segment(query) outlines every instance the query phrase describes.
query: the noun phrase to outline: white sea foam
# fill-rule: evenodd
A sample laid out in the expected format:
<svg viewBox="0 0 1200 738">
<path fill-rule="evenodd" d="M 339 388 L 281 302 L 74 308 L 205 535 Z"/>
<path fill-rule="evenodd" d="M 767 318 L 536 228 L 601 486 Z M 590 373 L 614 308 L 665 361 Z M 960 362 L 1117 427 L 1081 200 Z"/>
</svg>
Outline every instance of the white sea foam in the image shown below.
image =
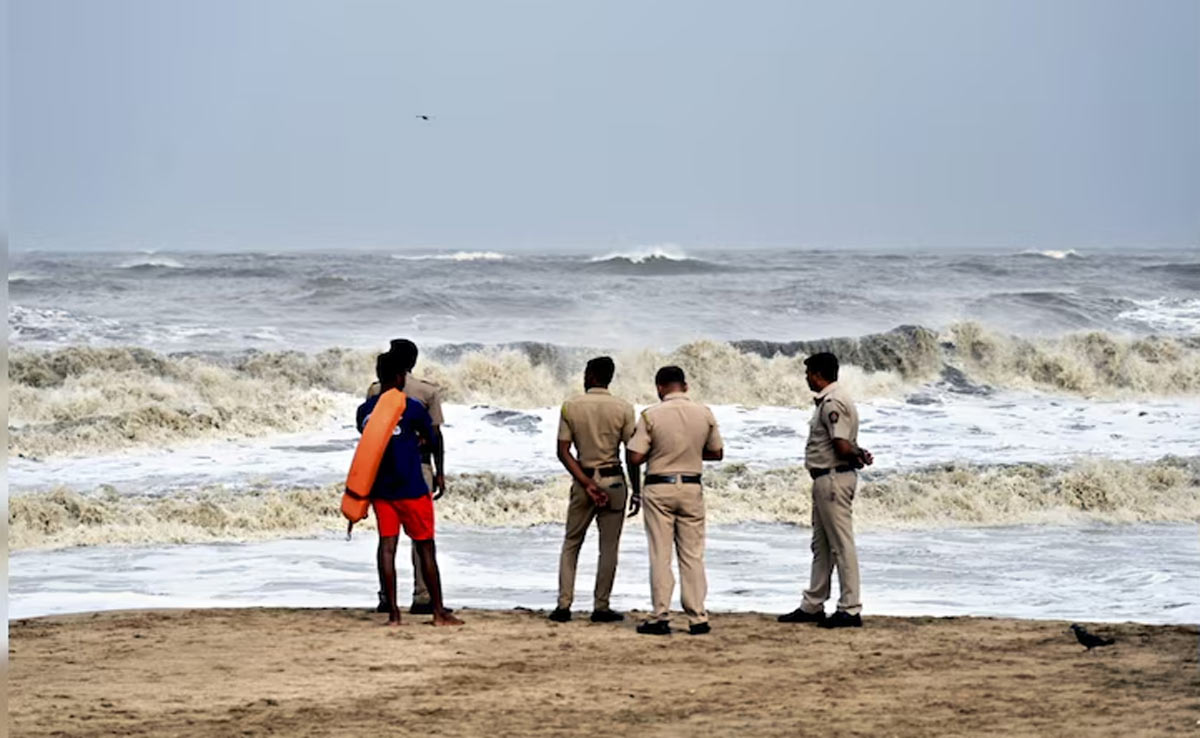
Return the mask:
<svg viewBox="0 0 1200 738">
<path fill-rule="evenodd" d="M 484 261 L 502 261 L 510 258 L 505 254 L 492 251 L 457 251 L 459 252 L 421 255 L 399 254 L 392 254 L 393 259 L 404 261 L 446 261 L 461 262 Z"/>
<path fill-rule="evenodd" d="M 635 264 L 642 264 L 652 260 L 685 261 L 690 258 L 683 249 L 676 244 L 665 243 L 661 244 L 639 247 L 626 251 L 614 251 L 604 255 L 592 257 L 590 261 L 594 263 L 622 260 Z"/>
<path fill-rule="evenodd" d="M 124 261 L 118 267 L 122 269 L 143 269 L 154 268 L 177 269 L 184 268 L 184 264 L 177 260 L 168 257 L 154 256 L 150 258 L 137 258 Z M 147 252 L 148 256 L 154 252 Z"/>
<path fill-rule="evenodd" d="M 1194 525 L 1144 524 L 1127 526 L 1013 527 L 928 530 L 867 530 L 856 535 L 868 615 L 984 616 L 1190 624 L 1200 620 L 1200 565 Z M 9 617 L 14 619 L 50 614 L 114 609 L 184 607 L 373 607 L 378 581 L 374 565 L 375 535 L 357 533 L 351 542 L 334 533 L 312 539 L 161 547 L 94 547 L 13 553 L 9 561 Z M 438 556 L 447 603 L 458 608 L 551 608 L 555 599 L 562 526 L 513 529 L 438 525 Z M 787 612 L 794 608 L 809 576 L 809 531 L 791 525 L 710 526 L 707 537 L 708 607 L 712 612 L 736 611 Z M 612 605 L 621 610 L 648 607 L 648 555 L 640 526 L 626 525 Z M 589 535 L 579 561 L 576 606 L 586 608 L 597 557 L 596 536 Z M 407 555 L 397 559 L 400 582 L 411 576 Z"/>
<path fill-rule="evenodd" d="M 1074 249 L 1060 250 L 1045 250 L 1029 249 L 1021 252 L 1024 255 L 1040 256 L 1056 260 L 1064 260 L 1074 258 L 1083 258 L 1083 255 Z"/>
<path fill-rule="evenodd" d="M 1181 334 L 1200 334 L 1200 298 L 1164 298 L 1149 300 L 1132 300 L 1137 307 L 1120 313 L 1116 318 L 1120 321 L 1144 325 L 1156 331 Z"/>
</svg>

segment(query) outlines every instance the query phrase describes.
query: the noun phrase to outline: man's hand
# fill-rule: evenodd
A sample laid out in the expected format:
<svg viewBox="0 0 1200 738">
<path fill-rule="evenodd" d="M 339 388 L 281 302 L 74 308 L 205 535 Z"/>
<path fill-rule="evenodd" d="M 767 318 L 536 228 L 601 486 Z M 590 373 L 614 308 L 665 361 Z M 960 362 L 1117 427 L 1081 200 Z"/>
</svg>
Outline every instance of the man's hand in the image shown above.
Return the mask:
<svg viewBox="0 0 1200 738">
<path fill-rule="evenodd" d="M 872 454 L 866 449 L 859 447 L 859 459 L 862 464 L 866 466 L 869 466 L 873 464 L 874 458 Z"/>
<path fill-rule="evenodd" d="M 641 506 L 641 496 L 640 492 L 634 492 L 630 497 L 630 512 L 627 517 L 631 518 L 639 514 Z"/>
<path fill-rule="evenodd" d="M 434 479 L 434 491 L 433 500 L 438 500 L 445 494 L 446 490 L 445 478 L 444 474 L 438 474 Z"/>
<path fill-rule="evenodd" d="M 607 493 L 599 487 L 599 485 L 593 480 L 589 480 L 584 487 L 585 491 L 592 500 L 594 504 L 600 507 L 606 507 L 609 503 L 609 498 Z"/>
</svg>

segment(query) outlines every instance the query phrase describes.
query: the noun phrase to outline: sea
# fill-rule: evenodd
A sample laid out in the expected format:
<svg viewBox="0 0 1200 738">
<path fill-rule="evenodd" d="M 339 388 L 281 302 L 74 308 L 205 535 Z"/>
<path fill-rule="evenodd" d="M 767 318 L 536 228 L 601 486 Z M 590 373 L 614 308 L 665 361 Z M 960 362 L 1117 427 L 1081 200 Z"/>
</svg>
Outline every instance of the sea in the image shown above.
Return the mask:
<svg viewBox="0 0 1200 738">
<path fill-rule="evenodd" d="M 796 607 L 807 580 L 811 485 L 801 459 L 812 397 L 804 382 L 803 359 L 814 351 L 833 350 L 861 415 L 860 441 L 877 459 L 862 475 L 855 503 L 865 614 L 994 616 L 1162 623 L 1200 623 L 1200 249 L 942 250 L 705 249 L 662 244 L 587 251 L 403 249 L 325 253 L 277 251 L 230 253 L 13 251 L 8 261 L 8 356 L 9 618 L 135 607 L 302 606 L 373 607 L 375 534 L 369 523 L 347 540 L 337 505 L 355 441 L 354 412 L 372 379 L 374 356 L 394 338 L 411 338 L 422 350 L 415 373 L 443 388 L 449 492 L 438 504 L 439 550 L 448 604 L 461 607 L 552 608 L 569 482 L 554 456 L 558 406 L 581 386 L 584 361 L 610 354 L 618 366 L 612 390 L 642 408 L 656 401 L 652 376 L 665 363 L 684 367 L 694 398 L 712 407 L 727 442 L 725 460 L 707 468 L 709 607 L 714 610 L 784 612 Z M 636 517 L 626 522 L 613 606 L 644 611 L 650 605 L 645 537 Z M 597 554 L 593 532 L 581 556 L 575 607 L 588 610 Z"/>
</svg>

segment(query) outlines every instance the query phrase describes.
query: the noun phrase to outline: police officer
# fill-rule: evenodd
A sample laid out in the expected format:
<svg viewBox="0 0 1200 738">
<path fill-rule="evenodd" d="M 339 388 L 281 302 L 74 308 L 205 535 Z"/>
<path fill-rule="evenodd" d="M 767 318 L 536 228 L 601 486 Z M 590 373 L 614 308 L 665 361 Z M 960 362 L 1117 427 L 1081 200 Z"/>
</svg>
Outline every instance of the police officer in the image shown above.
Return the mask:
<svg viewBox="0 0 1200 738">
<path fill-rule="evenodd" d="M 675 582 L 671 571 L 672 545 L 678 558 L 682 604 L 689 621 L 689 633 L 696 635 L 711 632 L 704 603 L 707 588 L 704 564 L 705 534 L 705 511 L 701 474 L 704 460 L 720 461 L 723 457 L 723 444 L 715 418 L 709 408 L 690 399 L 684 371 L 676 366 L 666 366 L 657 371 L 655 381 L 660 403 L 645 410 L 627 447 L 627 456 L 633 482 L 633 516 L 644 503 L 649 554 L 653 615 L 637 627 L 638 634 L 669 635 L 669 609 Z M 635 466 L 647 462 L 644 501 L 637 481 Z"/>
<path fill-rule="evenodd" d="M 833 353 L 816 353 L 805 360 L 807 383 L 816 394 L 805 455 L 805 464 L 812 479 L 812 562 L 810 586 L 804 593 L 801 607 L 777 619 L 781 622 L 794 623 L 814 622 L 825 628 L 862 627 L 858 563 L 852 523 L 852 504 L 858 480 L 857 470 L 874 462 L 871 453 L 857 445 L 858 415 L 853 401 L 838 383 L 839 362 Z M 832 572 L 836 566 L 841 590 L 836 612 L 829 619 L 825 616 L 824 603 L 830 597 Z"/>
<path fill-rule="evenodd" d="M 432 419 L 435 440 L 434 450 L 425 449 L 422 453 L 422 470 L 426 484 L 433 494 L 433 499 L 437 500 L 445 493 L 444 446 L 441 426 L 444 422 L 440 388 L 411 374 L 418 357 L 418 348 L 412 341 L 405 339 L 393 339 L 388 352 L 394 356 L 406 373 L 406 382 L 404 388 L 406 395 L 422 403 Z M 412 557 L 414 576 L 413 597 L 409 612 L 416 614 L 433 614 L 429 590 L 424 579 L 419 560 L 417 548 L 412 546 Z M 386 595 L 380 591 L 377 612 L 387 612 Z M 367 400 L 380 393 L 379 382 L 374 382 L 368 390 Z"/>
<path fill-rule="evenodd" d="M 631 404 L 610 394 L 608 388 L 616 368 L 610 357 L 597 357 L 587 363 L 584 374 L 584 394 L 573 397 L 563 404 L 557 438 L 557 457 L 573 478 L 568 509 L 565 536 L 559 564 L 559 585 L 557 607 L 548 617 L 555 622 L 569 622 L 574 593 L 578 555 L 588 529 L 594 519 L 599 530 L 599 557 L 591 618 L 592 622 L 614 622 L 624 620 L 622 615 L 611 610 L 609 600 L 617 567 L 619 541 L 623 526 L 626 497 L 625 477 L 620 461 L 620 445 L 629 441 L 635 429 L 634 409 Z M 572 456 L 570 449 L 573 443 L 579 456 Z"/>
</svg>

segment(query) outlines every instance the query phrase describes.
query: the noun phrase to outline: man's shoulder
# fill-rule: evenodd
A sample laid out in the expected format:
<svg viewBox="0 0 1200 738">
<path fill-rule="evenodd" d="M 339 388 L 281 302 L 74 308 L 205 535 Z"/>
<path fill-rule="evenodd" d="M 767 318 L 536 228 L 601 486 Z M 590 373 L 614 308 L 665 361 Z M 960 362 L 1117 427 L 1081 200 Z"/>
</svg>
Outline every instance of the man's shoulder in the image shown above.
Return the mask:
<svg viewBox="0 0 1200 738">
<path fill-rule="evenodd" d="M 407 395 L 417 398 L 427 405 L 435 396 L 441 392 L 441 388 L 437 385 L 422 378 L 410 374 L 406 377 L 405 384 L 405 391 Z"/>
</svg>

